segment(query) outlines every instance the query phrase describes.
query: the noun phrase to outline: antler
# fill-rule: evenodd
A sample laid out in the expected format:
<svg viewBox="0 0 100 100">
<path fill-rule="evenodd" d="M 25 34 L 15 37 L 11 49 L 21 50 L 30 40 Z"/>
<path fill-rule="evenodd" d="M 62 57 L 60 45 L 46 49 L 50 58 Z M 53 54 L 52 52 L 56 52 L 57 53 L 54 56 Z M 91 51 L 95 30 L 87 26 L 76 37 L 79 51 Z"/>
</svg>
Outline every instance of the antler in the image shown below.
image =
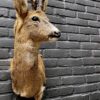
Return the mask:
<svg viewBox="0 0 100 100">
<path fill-rule="evenodd" d="M 48 0 L 42 0 L 42 10 L 45 11 L 46 11 L 47 6 L 48 2 Z"/>
<path fill-rule="evenodd" d="M 35 10 L 39 9 L 45 11 L 46 9 L 46 5 L 47 7 L 48 0 L 31 0 L 32 2 L 32 6 L 33 10 Z"/>
<path fill-rule="evenodd" d="M 42 4 L 41 0 L 35 0 L 35 10 L 38 9 L 40 9 L 42 5 Z"/>
</svg>

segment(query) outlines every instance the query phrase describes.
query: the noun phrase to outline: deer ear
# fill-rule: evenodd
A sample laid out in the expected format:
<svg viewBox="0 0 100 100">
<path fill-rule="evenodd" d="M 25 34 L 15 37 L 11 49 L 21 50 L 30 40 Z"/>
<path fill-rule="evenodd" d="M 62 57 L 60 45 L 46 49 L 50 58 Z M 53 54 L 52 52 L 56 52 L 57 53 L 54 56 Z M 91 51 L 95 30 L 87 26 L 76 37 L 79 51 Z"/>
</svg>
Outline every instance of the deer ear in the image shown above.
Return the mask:
<svg viewBox="0 0 100 100">
<path fill-rule="evenodd" d="M 17 14 L 17 16 L 22 18 L 23 19 L 27 16 L 28 10 L 28 5 L 27 0 L 14 0 L 14 4 Z"/>
</svg>

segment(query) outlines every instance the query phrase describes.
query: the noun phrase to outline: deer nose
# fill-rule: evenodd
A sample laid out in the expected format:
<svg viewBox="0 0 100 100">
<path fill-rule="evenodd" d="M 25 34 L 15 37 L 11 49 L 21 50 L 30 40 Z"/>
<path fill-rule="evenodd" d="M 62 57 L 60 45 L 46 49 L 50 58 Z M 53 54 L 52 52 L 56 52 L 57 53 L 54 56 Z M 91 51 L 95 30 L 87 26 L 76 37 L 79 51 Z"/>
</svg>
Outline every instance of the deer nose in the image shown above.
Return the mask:
<svg viewBox="0 0 100 100">
<path fill-rule="evenodd" d="M 58 37 L 58 39 L 61 35 L 61 33 L 59 32 L 54 32 L 54 36 Z"/>
</svg>

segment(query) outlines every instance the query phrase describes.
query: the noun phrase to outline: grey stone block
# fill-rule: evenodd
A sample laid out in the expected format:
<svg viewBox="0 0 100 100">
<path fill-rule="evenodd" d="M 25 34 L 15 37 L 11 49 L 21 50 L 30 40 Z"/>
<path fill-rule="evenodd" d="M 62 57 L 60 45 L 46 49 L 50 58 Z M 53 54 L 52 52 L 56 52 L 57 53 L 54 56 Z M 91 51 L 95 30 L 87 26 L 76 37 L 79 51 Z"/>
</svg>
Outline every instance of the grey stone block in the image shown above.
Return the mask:
<svg viewBox="0 0 100 100">
<path fill-rule="evenodd" d="M 62 84 L 65 85 L 75 85 L 78 84 L 76 85 L 80 84 L 84 84 L 86 81 L 84 76 L 71 76 L 69 77 L 68 76 L 60 78 L 62 79 Z"/>
<path fill-rule="evenodd" d="M 0 47 L 3 48 L 13 48 L 13 44 L 14 45 L 13 39 L 9 38 L 0 38 Z"/>
<path fill-rule="evenodd" d="M 69 51 L 67 50 L 63 50 L 55 49 L 52 49 L 48 50 L 44 50 L 43 53 L 44 57 L 51 58 L 60 58 L 63 57 L 61 58 L 68 57 L 69 57 Z"/>
<path fill-rule="evenodd" d="M 54 8 L 50 7 L 47 7 L 47 9 L 46 13 L 49 14 L 53 15 L 54 13 Z"/>
<path fill-rule="evenodd" d="M 98 35 L 91 35 L 91 42 L 95 42 L 100 43 L 100 36 Z"/>
<path fill-rule="evenodd" d="M 92 83 L 99 82 L 100 80 L 100 75 L 90 75 L 86 77 L 87 84 L 88 83 Z"/>
<path fill-rule="evenodd" d="M 14 32 L 12 28 L 9 28 L 9 37 L 13 37 L 12 38 L 14 37 Z"/>
<path fill-rule="evenodd" d="M 70 50 L 70 57 L 75 58 L 90 57 L 92 54 L 93 53 L 89 50 Z"/>
<path fill-rule="evenodd" d="M 61 93 L 62 88 L 50 88 L 52 89 L 48 89 L 46 92 L 46 96 L 45 94 L 46 98 L 48 98 L 55 97 L 53 98 L 58 97 L 62 94 Z"/>
<path fill-rule="evenodd" d="M 74 93 L 76 94 L 83 93 L 92 92 L 97 90 L 97 84 L 92 84 L 88 85 L 90 84 L 86 85 L 76 86 L 74 88 Z"/>
<path fill-rule="evenodd" d="M 75 19 L 71 18 L 67 18 L 66 21 L 67 24 L 70 25 L 83 26 L 88 26 L 88 21 L 80 19 L 75 18 L 77 19 L 73 18 Z"/>
<path fill-rule="evenodd" d="M 81 12 L 85 12 L 86 11 L 85 6 L 81 5 L 76 5 L 76 11 Z"/>
<path fill-rule="evenodd" d="M 90 36 L 89 35 L 81 34 L 68 34 L 68 40 L 71 41 L 86 42 L 86 41 L 89 42 L 90 40 Z"/>
<path fill-rule="evenodd" d="M 61 76 L 72 75 L 72 69 L 68 67 L 63 67 L 61 66 L 60 68 L 56 67 L 57 68 L 48 68 L 46 69 L 46 73 L 47 77 L 56 77 Z"/>
<path fill-rule="evenodd" d="M 95 67 L 76 67 L 72 69 L 72 71 L 73 75 L 86 75 L 95 73 Z"/>
<path fill-rule="evenodd" d="M 9 52 L 8 49 L 0 49 L 0 59 L 2 59 L 6 58 L 6 60 L 9 56 Z"/>
<path fill-rule="evenodd" d="M 96 2 L 95 1 L 95 6 L 98 8 L 100 8 L 100 3 Z"/>
<path fill-rule="evenodd" d="M 100 47 L 99 43 L 92 43 L 86 42 L 82 42 L 80 45 L 81 48 L 87 50 L 99 50 L 100 48 Z"/>
<path fill-rule="evenodd" d="M 47 91 L 47 95 L 45 96 L 50 97 L 55 97 L 67 95 L 71 95 L 73 92 L 73 87 L 61 87 L 58 89 L 59 88 L 49 89 Z"/>
<path fill-rule="evenodd" d="M 1 70 L 0 73 L 0 81 L 5 81 L 10 80 L 10 74 L 9 70 Z"/>
<path fill-rule="evenodd" d="M 9 94 L 1 94 L 0 96 L 0 100 L 12 100 L 13 94 L 11 93 L 7 93 Z"/>
<path fill-rule="evenodd" d="M 81 12 L 85 12 L 85 6 L 74 4 L 69 3 L 65 3 L 65 8 L 68 10 L 77 11 Z"/>
<path fill-rule="evenodd" d="M 74 0 L 65 0 L 65 2 L 75 3 L 74 2 L 76 1 Z"/>
<path fill-rule="evenodd" d="M 9 17 L 11 18 L 15 18 L 16 17 L 16 13 L 15 10 L 10 9 L 9 12 Z"/>
<path fill-rule="evenodd" d="M 13 8 L 13 4 L 12 0 L 0 0 L 0 7 Z"/>
<path fill-rule="evenodd" d="M 54 0 L 56 1 L 52 0 L 50 0 L 48 5 L 54 7 L 60 8 L 64 8 L 64 3 L 61 1 Z"/>
<path fill-rule="evenodd" d="M 55 77 L 57 78 L 49 78 L 47 79 L 47 83 L 46 83 L 48 88 L 53 88 L 61 85 L 61 81 L 59 77 Z"/>
<path fill-rule="evenodd" d="M 66 87 L 68 86 L 64 86 L 62 87 L 61 96 L 65 96 L 72 95 L 74 90 L 73 87 L 74 86 L 70 86 Z"/>
<path fill-rule="evenodd" d="M 4 28 L 0 27 L 0 37 L 7 37 L 8 35 L 8 28 Z"/>
<path fill-rule="evenodd" d="M 94 21 L 88 21 L 88 26 L 95 28 L 100 28 L 100 22 Z"/>
<path fill-rule="evenodd" d="M 57 25 L 57 27 L 61 30 L 59 31 L 66 33 L 64 32 L 69 33 L 79 33 L 79 27 L 78 26 L 66 25 Z"/>
<path fill-rule="evenodd" d="M 70 96 L 62 98 L 62 100 L 89 100 L 89 95 L 77 95 L 73 96 Z"/>
<path fill-rule="evenodd" d="M 42 43 L 41 45 L 41 49 L 49 49 L 56 48 L 56 42 L 52 42 L 50 43 Z"/>
<path fill-rule="evenodd" d="M 82 5 L 89 6 L 93 6 L 94 8 L 95 4 L 93 1 L 80 0 L 76 0 L 76 3 Z"/>
<path fill-rule="evenodd" d="M 98 57 L 99 58 L 90 57 L 86 57 L 88 58 L 83 58 L 83 65 L 99 65 L 100 63 L 100 58 Z"/>
<path fill-rule="evenodd" d="M 61 41 L 57 42 L 57 47 L 61 49 L 79 49 L 80 47 L 80 43 L 78 42 L 70 42 L 64 41 Z"/>
<path fill-rule="evenodd" d="M 59 15 L 63 17 L 70 17 L 75 18 L 76 16 L 76 12 L 74 11 L 62 9 L 56 9 L 55 12 L 56 15 Z"/>
<path fill-rule="evenodd" d="M 89 7 L 87 7 L 87 12 L 90 13 L 100 15 L 100 11 L 99 8 Z"/>
<path fill-rule="evenodd" d="M 92 53 L 93 56 L 96 57 L 100 57 L 100 50 L 93 50 Z"/>
<path fill-rule="evenodd" d="M 0 93 L 3 94 L 9 93 L 12 92 L 11 86 L 11 82 L 7 81 L 9 82 L 0 82 Z"/>
<path fill-rule="evenodd" d="M 0 8 L 0 17 L 7 17 L 8 15 L 8 9 L 6 8 Z"/>
<path fill-rule="evenodd" d="M 98 92 L 93 92 L 95 93 L 91 93 L 90 96 L 90 100 L 99 100 L 100 96 L 100 93 Z"/>
<path fill-rule="evenodd" d="M 8 60 L 0 60 L 0 65 L 2 68 L 2 70 L 4 65 L 5 67 L 3 68 L 7 68 L 10 64 L 10 60 L 6 59 Z"/>
<path fill-rule="evenodd" d="M 96 28 L 92 28 L 84 27 L 80 27 L 79 29 L 79 33 L 83 34 L 92 35 L 98 35 L 99 34 L 99 30 Z"/>
<path fill-rule="evenodd" d="M 97 20 L 97 15 L 93 14 L 87 13 L 78 12 L 78 18 L 84 19 L 87 20 Z"/>
<path fill-rule="evenodd" d="M 48 58 L 44 59 L 45 66 L 48 68 L 55 67 L 57 66 L 57 60 L 58 59 L 54 58 L 49 59 L 51 58 L 46 59 Z"/>
<path fill-rule="evenodd" d="M 5 62 L 1 61 L 0 62 L 1 63 L 3 64 L 0 64 L 0 70 L 8 70 L 10 66 L 9 65 L 9 61 L 8 63 L 6 62 L 5 66 L 3 63 Z M 7 64 L 8 64 L 8 65 L 7 66 Z"/>
<path fill-rule="evenodd" d="M 78 59 L 70 58 L 60 58 L 62 59 L 58 59 L 57 65 L 60 66 L 65 67 L 69 67 L 82 66 L 83 64 L 82 59 L 76 58 Z"/>
<path fill-rule="evenodd" d="M 48 17 L 50 20 L 50 22 L 57 24 L 65 24 L 66 23 L 66 19 L 61 17 L 54 16 L 50 15 L 48 15 Z"/>
<path fill-rule="evenodd" d="M 7 18 L 2 18 L 4 17 L 0 18 L 0 27 L 13 27 L 14 21 L 13 19 Z"/>
<path fill-rule="evenodd" d="M 95 67 L 95 73 L 100 73 L 100 69 L 99 65 Z"/>
</svg>

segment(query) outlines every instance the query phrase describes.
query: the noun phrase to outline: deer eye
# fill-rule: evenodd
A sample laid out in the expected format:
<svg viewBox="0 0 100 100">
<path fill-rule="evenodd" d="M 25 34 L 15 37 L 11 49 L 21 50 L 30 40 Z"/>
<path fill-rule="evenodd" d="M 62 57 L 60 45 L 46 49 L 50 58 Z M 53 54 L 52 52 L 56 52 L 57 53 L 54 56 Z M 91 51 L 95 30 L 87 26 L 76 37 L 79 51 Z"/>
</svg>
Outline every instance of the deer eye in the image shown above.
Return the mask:
<svg viewBox="0 0 100 100">
<path fill-rule="evenodd" d="M 33 16 L 32 19 L 34 21 L 40 21 L 38 17 L 37 16 Z"/>
</svg>

